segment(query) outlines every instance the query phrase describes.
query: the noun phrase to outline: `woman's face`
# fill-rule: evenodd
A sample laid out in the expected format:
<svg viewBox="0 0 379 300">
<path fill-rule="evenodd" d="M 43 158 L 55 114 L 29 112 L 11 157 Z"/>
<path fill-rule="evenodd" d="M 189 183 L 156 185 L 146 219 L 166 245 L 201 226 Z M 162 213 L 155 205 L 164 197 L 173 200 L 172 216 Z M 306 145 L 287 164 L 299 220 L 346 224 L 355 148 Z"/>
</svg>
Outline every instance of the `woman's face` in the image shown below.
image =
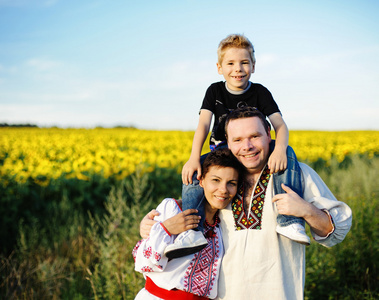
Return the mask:
<svg viewBox="0 0 379 300">
<path fill-rule="evenodd" d="M 239 175 L 236 169 L 229 167 L 211 166 L 208 171 L 205 175 L 200 181 L 200 186 L 202 186 L 204 190 L 205 197 L 211 208 L 216 210 L 225 208 L 231 201 L 237 193 Z"/>
</svg>

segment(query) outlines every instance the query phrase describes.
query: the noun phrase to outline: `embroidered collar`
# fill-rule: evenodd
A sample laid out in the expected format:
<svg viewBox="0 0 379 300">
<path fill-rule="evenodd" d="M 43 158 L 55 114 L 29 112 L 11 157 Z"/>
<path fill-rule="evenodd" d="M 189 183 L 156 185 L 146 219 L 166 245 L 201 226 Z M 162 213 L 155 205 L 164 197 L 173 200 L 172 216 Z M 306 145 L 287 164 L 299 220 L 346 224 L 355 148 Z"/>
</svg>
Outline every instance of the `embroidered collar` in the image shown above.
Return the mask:
<svg viewBox="0 0 379 300">
<path fill-rule="evenodd" d="M 243 208 L 244 202 L 244 186 L 241 187 L 236 198 L 232 202 L 232 208 L 235 224 L 236 230 L 249 229 L 261 229 L 261 225 L 263 209 L 264 202 L 268 183 L 271 175 L 267 165 L 262 172 L 253 192 L 251 204 L 247 216 Z"/>
</svg>

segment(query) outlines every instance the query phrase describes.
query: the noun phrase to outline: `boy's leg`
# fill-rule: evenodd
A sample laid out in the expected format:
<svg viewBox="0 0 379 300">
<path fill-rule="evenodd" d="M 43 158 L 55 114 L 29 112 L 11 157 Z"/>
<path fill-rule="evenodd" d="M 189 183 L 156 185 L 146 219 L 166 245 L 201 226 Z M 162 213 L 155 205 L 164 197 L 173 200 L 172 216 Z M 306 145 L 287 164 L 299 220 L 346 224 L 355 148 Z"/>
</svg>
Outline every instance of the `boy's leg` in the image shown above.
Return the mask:
<svg viewBox="0 0 379 300">
<path fill-rule="evenodd" d="M 206 239 L 203 234 L 204 228 L 205 212 L 204 201 L 205 201 L 203 188 L 199 185 L 199 181 L 197 178 L 197 172 L 195 172 L 192 179 L 192 184 L 187 185 L 183 184 L 182 189 L 182 210 L 191 209 L 193 208 L 198 210 L 197 214 L 201 217 L 199 225 L 196 229 L 192 230 L 188 230 L 179 234 L 175 240 L 174 244 L 167 246 L 164 252 L 169 259 L 176 258 L 195 253 L 199 251 L 205 247 L 208 243 Z M 201 157 L 200 162 L 202 164 L 208 154 L 206 154 Z"/>
<path fill-rule="evenodd" d="M 289 145 L 287 148 L 287 166 L 286 170 L 273 174 L 274 178 L 274 190 L 275 194 L 285 193 L 281 186 L 282 183 L 289 187 L 301 197 L 303 197 L 303 190 L 301 182 L 301 171 L 295 154 L 292 148 Z M 304 219 L 291 216 L 283 215 L 279 215 L 277 220 L 280 225 L 285 226 L 295 223 L 298 223 L 304 226 L 305 224 Z"/>
<path fill-rule="evenodd" d="M 197 209 L 198 211 L 197 216 L 198 214 L 201 218 L 199 225 L 195 230 L 199 230 L 199 231 L 203 232 L 204 226 L 203 226 L 205 218 L 204 204 L 203 199 L 204 201 L 204 193 L 203 188 L 199 185 L 199 181 L 197 178 L 197 172 L 195 172 L 192 179 L 192 184 L 187 185 L 183 184 L 182 189 L 182 210 L 191 209 Z"/>
<path fill-rule="evenodd" d="M 182 210 L 191 209 L 197 209 L 198 211 L 197 215 L 201 217 L 199 225 L 195 230 L 204 231 L 205 212 L 204 193 L 203 188 L 199 185 L 199 181 L 197 178 L 197 172 L 194 172 L 192 179 L 192 184 L 185 185 L 184 183 L 182 186 Z M 206 153 L 200 157 L 200 164 L 202 165 L 209 153 Z"/>
<path fill-rule="evenodd" d="M 279 183 L 284 183 L 289 186 L 301 197 L 303 196 L 303 190 L 301 182 L 301 170 L 295 153 L 292 148 L 293 147 L 287 146 L 287 166 L 286 170 L 274 174 L 277 178 L 277 183 L 274 187 L 275 189 L 275 193 L 284 193 L 284 191 Z"/>
<path fill-rule="evenodd" d="M 303 190 L 301 182 L 301 170 L 295 154 L 292 148 L 289 145 L 287 148 L 287 169 L 283 171 L 273 174 L 273 178 L 274 190 L 275 194 L 285 193 L 281 186 L 282 183 L 289 187 L 301 197 L 303 197 Z M 308 237 L 305 232 L 305 223 L 304 219 L 292 216 L 279 214 L 277 218 L 278 225 L 277 228 L 277 232 L 294 240 L 301 243 L 309 245 L 310 241 Z M 271 148 L 275 145 L 270 145 Z"/>
</svg>

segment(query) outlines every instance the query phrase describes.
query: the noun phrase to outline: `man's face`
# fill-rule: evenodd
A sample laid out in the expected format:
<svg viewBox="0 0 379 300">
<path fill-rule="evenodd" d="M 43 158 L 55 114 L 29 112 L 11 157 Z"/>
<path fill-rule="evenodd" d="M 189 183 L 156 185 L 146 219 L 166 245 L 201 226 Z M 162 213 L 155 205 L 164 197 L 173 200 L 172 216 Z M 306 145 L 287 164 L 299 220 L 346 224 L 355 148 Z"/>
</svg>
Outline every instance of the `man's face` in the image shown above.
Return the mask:
<svg viewBox="0 0 379 300">
<path fill-rule="evenodd" d="M 271 140 L 271 136 L 267 133 L 261 121 L 258 117 L 250 117 L 248 118 L 243 118 L 230 121 L 227 127 L 228 147 L 236 157 L 246 168 L 250 174 L 260 173 L 267 162 L 269 155 L 269 144 Z"/>
</svg>

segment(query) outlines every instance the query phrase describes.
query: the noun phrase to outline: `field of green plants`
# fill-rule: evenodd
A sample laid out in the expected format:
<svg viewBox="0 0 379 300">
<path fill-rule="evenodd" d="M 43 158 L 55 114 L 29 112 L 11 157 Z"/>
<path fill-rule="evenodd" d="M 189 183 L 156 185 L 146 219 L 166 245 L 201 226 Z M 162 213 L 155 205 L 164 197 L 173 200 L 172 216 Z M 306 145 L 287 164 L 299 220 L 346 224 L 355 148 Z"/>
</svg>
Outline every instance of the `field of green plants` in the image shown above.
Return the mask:
<svg viewBox="0 0 379 300">
<path fill-rule="evenodd" d="M 0 299 L 132 299 L 145 283 L 141 274 L 134 272 L 134 264 L 131 252 L 139 238 L 139 222 L 146 213 L 166 197 L 180 197 L 181 189 L 180 168 L 189 156 L 193 132 L 155 132 L 119 130 L 61 130 L 22 129 L 0 132 Z M 351 230 L 342 243 L 329 249 L 323 247 L 313 242 L 307 249 L 306 287 L 305 299 L 379 299 L 379 145 L 378 132 L 347 132 L 333 133 L 291 132 L 292 142 L 300 160 L 305 161 L 317 171 L 338 199 L 347 203 L 353 209 L 353 222 Z"/>
</svg>

